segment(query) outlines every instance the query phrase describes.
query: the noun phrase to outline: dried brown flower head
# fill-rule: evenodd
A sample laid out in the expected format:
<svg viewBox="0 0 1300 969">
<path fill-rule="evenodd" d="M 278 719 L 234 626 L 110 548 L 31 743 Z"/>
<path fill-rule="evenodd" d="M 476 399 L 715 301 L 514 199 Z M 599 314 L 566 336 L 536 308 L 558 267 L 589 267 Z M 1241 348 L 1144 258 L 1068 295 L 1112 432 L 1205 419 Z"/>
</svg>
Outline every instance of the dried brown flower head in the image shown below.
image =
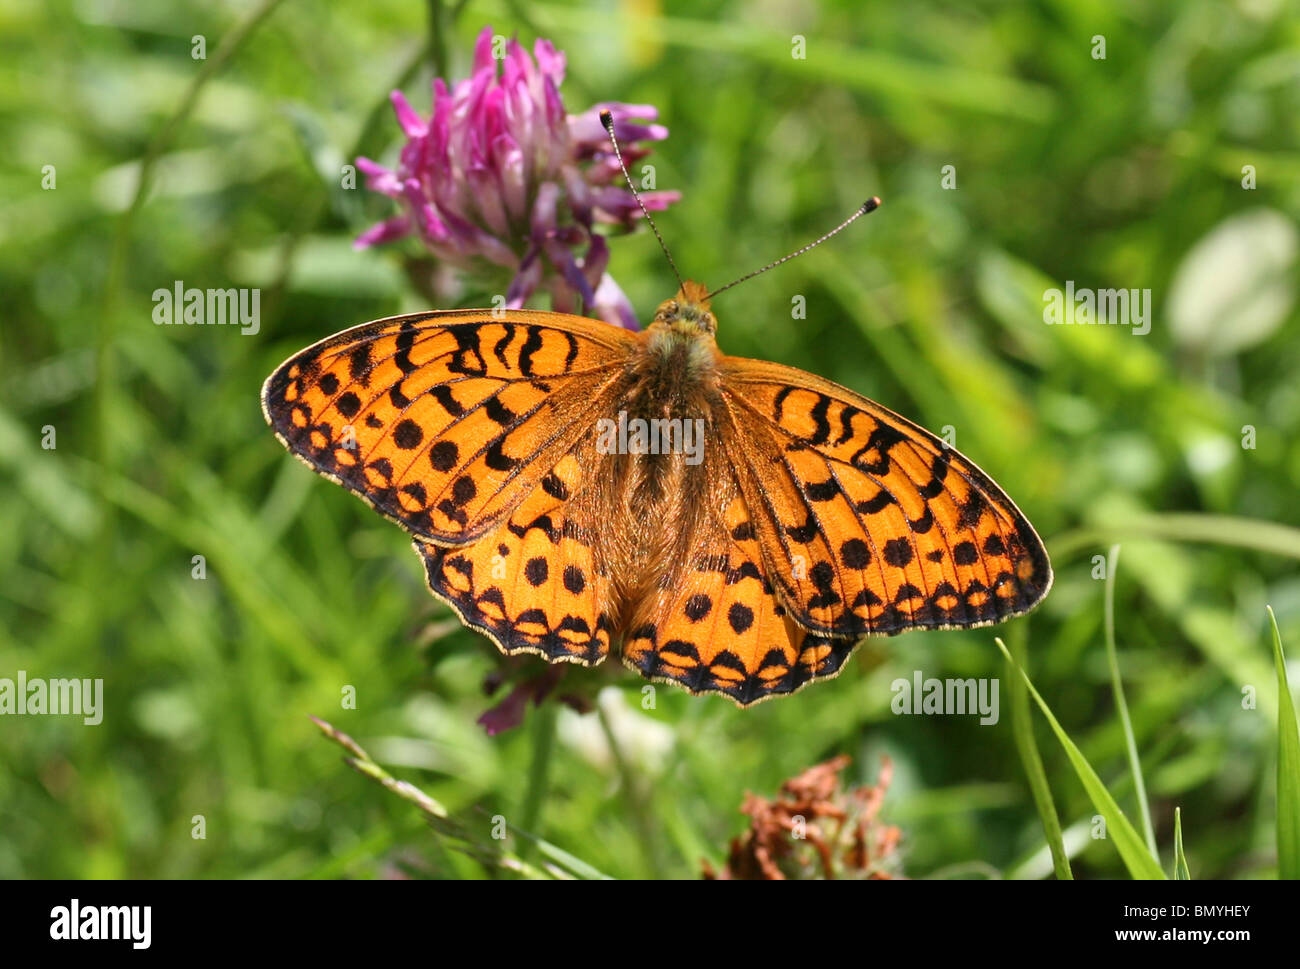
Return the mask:
<svg viewBox="0 0 1300 969">
<path fill-rule="evenodd" d="M 846 754 L 809 768 L 783 784 L 779 795 L 771 801 L 748 792 L 740 810 L 751 818 L 750 827 L 742 836 L 732 839 L 726 866 L 718 873 L 705 861 L 702 875 L 707 879 L 741 879 L 890 878 L 899 876 L 897 850 L 901 835 L 899 828 L 879 822 L 878 815 L 892 777 L 892 761 L 884 756 L 876 784 L 841 791 L 840 773 L 851 761 Z"/>
</svg>

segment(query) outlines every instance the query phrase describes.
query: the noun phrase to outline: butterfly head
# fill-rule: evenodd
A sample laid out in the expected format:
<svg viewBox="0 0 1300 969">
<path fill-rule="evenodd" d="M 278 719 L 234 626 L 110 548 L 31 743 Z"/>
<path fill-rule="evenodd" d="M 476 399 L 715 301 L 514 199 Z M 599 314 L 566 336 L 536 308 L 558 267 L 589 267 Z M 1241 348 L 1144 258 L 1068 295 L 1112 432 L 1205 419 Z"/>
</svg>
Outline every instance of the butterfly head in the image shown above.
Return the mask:
<svg viewBox="0 0 1300 969">
<path fill-rule="evenodd" d="M 712 335 L 716 332 L 717 322 L 710 309 L 707 286 L 686 279 L 674 298 L 662 302 L 657 309 L 651 329 L 660 329 L 686 336 Z"/>
</svg>

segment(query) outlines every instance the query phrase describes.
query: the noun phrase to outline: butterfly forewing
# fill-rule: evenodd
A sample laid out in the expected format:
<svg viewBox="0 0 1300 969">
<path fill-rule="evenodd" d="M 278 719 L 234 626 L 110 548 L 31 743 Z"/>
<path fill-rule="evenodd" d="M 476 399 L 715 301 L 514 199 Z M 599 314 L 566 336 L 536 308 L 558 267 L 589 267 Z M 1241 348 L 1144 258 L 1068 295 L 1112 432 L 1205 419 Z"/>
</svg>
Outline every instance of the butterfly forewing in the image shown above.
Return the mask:
<svg viewBox="0 0 1300 969">
<path fill-rule="evenodd" d="M 378 321 L 340 333 L 290 358 L 267 379 L 262 396 L 266 417 L 287 447 L 315 470 L 334 479 L 416 535 L 443 544 L 469 543 L 492 529 L 535 489 L 594 423 L 593 412 L 611 404 L 606 398 L 622 374 L 632 337 L 616 327 L 565 314 L 478 311 L 421 314 Z"/>
<path fill-rule="evenodd" d="M 724 358 L 721 371 L 730 420 L 730 454 L 741 468 L 740 481 L 774 583 L 793 618 L 810 629 L 830 635 L 894 634 L 908 629 L 982 626 L 1029 610 L 1046 594 L 1052 580 L 1047 556 L 1033 528 L 1006 495 L 969 460 L 927 432 L 866 398 L 800 370 L 764 362 Z"/>
</svg>

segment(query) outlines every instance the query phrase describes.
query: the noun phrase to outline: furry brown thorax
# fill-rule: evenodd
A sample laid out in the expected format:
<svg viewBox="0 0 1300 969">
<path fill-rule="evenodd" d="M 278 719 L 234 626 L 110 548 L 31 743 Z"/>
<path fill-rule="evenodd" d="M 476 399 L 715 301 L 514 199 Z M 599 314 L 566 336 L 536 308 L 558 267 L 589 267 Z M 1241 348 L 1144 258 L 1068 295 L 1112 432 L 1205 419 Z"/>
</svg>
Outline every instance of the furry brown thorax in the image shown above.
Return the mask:
<svg viewBox="0 0 1300 969">
<path fill-rule="evenodd" d="M 720 355 L 715 339 L 717 321 L 710 308 L 707 286 L 688 280 L 683 283 L 676 296 L 660 304 L 651 323 L 642 335 L 645 351 L 635 368 L 644 377 L 648 371 L 658 371 L 659 382 L 687 391 L 711 389 Z"/>
<path fill-rule="evenodd" d="M 649 329 L 651 333 L 668 331 L 693 336 L 701 334 L 712 336 L 716 332 L 717 322 L 711 311 L 706 286 L 688 279 L 682 285 L 675 297 L 660 303 Z"/>
</svg>

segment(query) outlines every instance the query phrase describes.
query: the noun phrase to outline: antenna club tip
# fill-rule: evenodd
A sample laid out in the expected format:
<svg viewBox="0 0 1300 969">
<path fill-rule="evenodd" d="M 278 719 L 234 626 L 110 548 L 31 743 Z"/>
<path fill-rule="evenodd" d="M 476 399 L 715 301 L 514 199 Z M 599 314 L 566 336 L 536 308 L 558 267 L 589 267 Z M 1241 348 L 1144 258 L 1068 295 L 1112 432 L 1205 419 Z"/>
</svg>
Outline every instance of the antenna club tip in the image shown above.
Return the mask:
<svg viewBox="0 0 1300 969">
<path fill-rule="evenodd" d="M 599 117 L 602 125 L 607 131 L 612 133 L 614 122 L 612 113 L 609 109 L 601 109 L 599 113 Z"/>
<path fill-rule="evenodd" d="M 862 209 L 863 213 L 868 213 L 878 208 L 883 204 L 881 199 L 877 196 L 872 196 L 863 204 Z"/>
</svg>

